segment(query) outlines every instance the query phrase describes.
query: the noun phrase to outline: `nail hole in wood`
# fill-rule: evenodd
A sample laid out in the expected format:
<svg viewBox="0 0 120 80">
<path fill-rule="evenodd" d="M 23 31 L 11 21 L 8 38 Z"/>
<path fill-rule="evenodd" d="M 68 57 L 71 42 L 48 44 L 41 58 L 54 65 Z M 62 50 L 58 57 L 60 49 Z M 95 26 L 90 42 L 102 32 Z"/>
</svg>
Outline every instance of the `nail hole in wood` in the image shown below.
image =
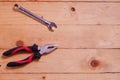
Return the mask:
<svg viewBox="0 0 120 80">
<path fill-rule="evenodd" d="M 19 40 L 16 42 L 16 46 L 23 46 L 24 44 L 25 43 L 21 40 Z"/>
<path fill-rule="evenodd" d="M 71 7 L 71 11 L 73 11 L 73 12 L 77 10 L 73 7 Z"/>
<path fill-rule="evenodd" d="M 43 18 L 43 16 L 40 17 Z"/>
</svg>

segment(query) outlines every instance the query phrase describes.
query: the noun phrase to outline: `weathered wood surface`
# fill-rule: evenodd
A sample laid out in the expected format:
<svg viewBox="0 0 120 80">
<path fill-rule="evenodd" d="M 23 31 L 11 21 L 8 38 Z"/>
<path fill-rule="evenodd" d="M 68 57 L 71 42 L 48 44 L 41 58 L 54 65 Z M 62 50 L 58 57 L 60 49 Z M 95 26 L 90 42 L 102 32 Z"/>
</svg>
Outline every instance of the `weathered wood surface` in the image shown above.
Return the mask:
<svg viewBox="0 0 120 80">
<path fill-rule="evenodd" d="M 58 25 L 58 28 L 53 32 L 48 31 L 47 27 L 46 26 L 36 25 L 32 24 L 34 25 L 0 25 L 0 36 L 1 34 L 0 41 L 0 48 L 10 48 L 14 46 L 14 47 L 16 46 L 16 42 L 20 40 L 24 42 L 25 45 L 31 45 L 35 43 L 41 45 L 49 43 L 54 44 L 59 44 L 59 48 L 120 48 L 120 26 L 118 25 Z M 4 43 L 5 41 L 5 45 Z"/>
<path fill-rule="evenodd" d="M 119 75 L 120 77 L 120 74 L 22 74 L 24 75 L 18 74 L 0 74 L 0 80 L 19 80 L 17 79 L 22 80 L 89 80 L 87 79 L 92 80 L 97 80 L 95 79 L 100 80 L 119 80 L 120 79 Z"/>
<path fill-rule="evenodd" d="M 119 16 L 120 8 L 120 3 L 93 3 L 75 2 L 42 2 L 19 2 L 17 3 L 23 6 L 29 10 L 37 14 L 38 15 L 43 16 L 45 19 L 56 22 L 58 24 L 120 24 L 120 14 Z M 13 5 L 17 2 L 1 2 L 0 5 L 0 24 L 40 24 L 40 23 L 14 10 L 13 9 Z M 73 9 L 71 10 L 72 6 L 73 8 L 74 6 L 75 10 L 76 11 L 72 11 Z"/>
</svg>

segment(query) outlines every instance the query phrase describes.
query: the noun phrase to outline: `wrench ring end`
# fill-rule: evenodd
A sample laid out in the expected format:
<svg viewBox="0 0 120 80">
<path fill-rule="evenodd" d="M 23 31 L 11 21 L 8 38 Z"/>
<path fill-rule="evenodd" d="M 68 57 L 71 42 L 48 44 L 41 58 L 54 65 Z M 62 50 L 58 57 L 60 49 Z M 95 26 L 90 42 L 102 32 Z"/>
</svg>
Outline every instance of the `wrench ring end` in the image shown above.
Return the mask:
<svg viewBox="0 0 120 80">
<path fill-rule="evenodd" d="M 16 10 L 21 7 L 19 6 L 21 5 L 16 4 L 15 3 L 13 8 Z"/>
</svg>

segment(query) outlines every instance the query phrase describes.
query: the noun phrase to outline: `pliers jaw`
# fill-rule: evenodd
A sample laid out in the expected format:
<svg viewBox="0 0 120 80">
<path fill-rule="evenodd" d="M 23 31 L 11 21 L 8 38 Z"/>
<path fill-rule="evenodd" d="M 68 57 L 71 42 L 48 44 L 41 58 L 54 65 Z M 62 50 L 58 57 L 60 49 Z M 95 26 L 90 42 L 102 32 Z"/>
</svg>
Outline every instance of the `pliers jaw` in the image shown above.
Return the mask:
<svg viewBox="0 0 120 80">
<path fill-rule="evenodd" d="M 41 55 L 49 53 L 57 49 L 58 47 L 58 45 L 52 44 L 48 44 L 41 47 L 39 45 L 38 47 L 39 52 Z"/>
</svg>

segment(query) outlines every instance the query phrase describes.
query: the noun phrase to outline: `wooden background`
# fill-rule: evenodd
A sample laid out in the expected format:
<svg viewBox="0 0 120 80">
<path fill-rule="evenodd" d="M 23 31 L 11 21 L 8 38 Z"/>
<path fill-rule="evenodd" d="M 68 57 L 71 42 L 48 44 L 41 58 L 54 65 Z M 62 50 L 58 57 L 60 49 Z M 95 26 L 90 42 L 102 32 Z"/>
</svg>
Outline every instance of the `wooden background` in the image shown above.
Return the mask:
<svg viewBox="0 0 120 80">
<path fill-rule="evenodd" d="M 120 80 L 120 23 L 120 0 L 0 0 L 0 51 L 1 55 L 0 60 L 0 80 Z M 28 53 L 20 54 L 12 56 L 8 58 L 2 57 L 2 53 L 7 50 L 11 48 L 16 47 L 16 45 L 31 45 L 35 43 L 40 45 L 49 44 L 58 44 L 60 48 L 50 54 L 42 56 L 40 60 L 36 60 L 27 65 L 21 67 L 13 68 L 9 68 L 5 65 L 10 61 L 22 59 L 31 54 Z M 13 6 L 16 2 L 21 5 L 27 9 L 37 14 L 48 20 L 55 22 L 58 26 L 57 31 L 53 32 L 48 31 L 47 27 L 32 19 L 18 12 L 13 10 Z"/>
</svg>

